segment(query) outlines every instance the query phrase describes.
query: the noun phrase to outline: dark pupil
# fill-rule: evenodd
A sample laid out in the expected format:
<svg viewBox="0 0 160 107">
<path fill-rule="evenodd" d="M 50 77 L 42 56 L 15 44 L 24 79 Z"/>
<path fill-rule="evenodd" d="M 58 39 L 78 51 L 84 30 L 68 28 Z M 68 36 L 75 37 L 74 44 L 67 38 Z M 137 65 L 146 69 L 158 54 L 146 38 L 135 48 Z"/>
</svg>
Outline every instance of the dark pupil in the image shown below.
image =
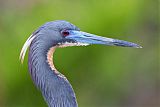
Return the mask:
<svg viewBox="0 0 160 107">
<path fill-rule="evenodd" d="M 69 32 L 65 31 L 63 33 L 64 36 L 68 36 L 69 34 Z"/>
</svg>

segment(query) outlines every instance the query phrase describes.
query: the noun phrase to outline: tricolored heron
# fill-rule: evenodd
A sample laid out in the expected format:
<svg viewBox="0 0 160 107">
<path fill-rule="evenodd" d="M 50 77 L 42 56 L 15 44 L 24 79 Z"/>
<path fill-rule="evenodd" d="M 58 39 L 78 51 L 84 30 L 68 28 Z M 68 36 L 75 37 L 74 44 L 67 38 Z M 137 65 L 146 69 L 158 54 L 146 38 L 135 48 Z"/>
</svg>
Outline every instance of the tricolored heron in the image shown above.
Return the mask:
<svg viewBox="0 0 160 107">
<path fill-rule="evenodd" d="M 97 44 L 115 46 L 132 47 L 136 48 L 140 48 L 142 46 L 137 45 L 137 44 L 121 40 L 103 37 L 88 33 L 82 31 L 81 32 L 79 28 L 72 24 L 66 21 L 61 20 L 57 20 L 57 21 L 48 22 L 43 25 L 39 28 L 28 38 L 23 47 L 20 54 L 20 60 L 23 62 L 26 51 L 28 47 L 30 47 L 29 51 L 28 64 L 30 73 L 33 80 L 35 84 L 42 93 L 43 96 L 49 107 L 78 107 L 78 106 L 75 94 L 72 88 L 72 87 L 66 77 L 59 72 L 58 72 L 54 66 L 52 56 L 56 48 L 62 47 L 75 46 L 84 46 L 93 44 Z"/>
</svg>

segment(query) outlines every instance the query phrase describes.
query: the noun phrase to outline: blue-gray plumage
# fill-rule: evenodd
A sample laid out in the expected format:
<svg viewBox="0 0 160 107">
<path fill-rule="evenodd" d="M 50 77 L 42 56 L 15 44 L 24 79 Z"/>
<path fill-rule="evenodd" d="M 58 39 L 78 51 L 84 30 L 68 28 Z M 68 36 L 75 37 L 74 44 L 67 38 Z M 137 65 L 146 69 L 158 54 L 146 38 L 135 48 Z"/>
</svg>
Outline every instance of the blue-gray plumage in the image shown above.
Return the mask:
<svg viewBox="0 0 160 107">
<path fill-rule="evenodd" d="M 72 88 L 72 87 L 66 77 L 59 72 L 55 68 L 52 60 L 52 56 L 54 52 L 57 47 L 78 46 L 88 45 L 92 44 L 113 45 L 117 46 L 130 47 L 140 48 L 140 46 L 134 43 L 129 42 L 120 40 L 103 37 L 98 36 L 88 33 L 80 31 L 76 26 L 66 21 L 59 20 L 55 21 L 49 22 L 43 25 L 30 36 L 25 43 L 21 51 L 20 56 L 21 61 L 23 61 L 27 49 L 30 45 L 29 54 L 29 61 L 28 59 L 29 70 L 32 78 L 35 84 L 42 93 L 43 96 L 49 107 L 78 107 L 75 94 Z"/>
</svg>

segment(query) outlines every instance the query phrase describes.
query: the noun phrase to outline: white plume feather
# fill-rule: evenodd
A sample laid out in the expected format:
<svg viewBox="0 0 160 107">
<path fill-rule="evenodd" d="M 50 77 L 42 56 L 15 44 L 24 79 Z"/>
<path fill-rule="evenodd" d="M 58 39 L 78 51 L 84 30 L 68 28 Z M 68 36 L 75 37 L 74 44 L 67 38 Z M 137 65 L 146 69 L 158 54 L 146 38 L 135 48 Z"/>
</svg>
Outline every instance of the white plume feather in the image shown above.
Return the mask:
<svg viewBox="0 0 160 107">
<path fill-rule="evenodd" d="M 26 52 L 32 41 L 35 37 L 34 35 L 33 37 L 33 33 L 27 40 L 24 44 L 21 50 L 19 58 L 21 62 L 22 64 L 26 53 Z"/>
</svg>

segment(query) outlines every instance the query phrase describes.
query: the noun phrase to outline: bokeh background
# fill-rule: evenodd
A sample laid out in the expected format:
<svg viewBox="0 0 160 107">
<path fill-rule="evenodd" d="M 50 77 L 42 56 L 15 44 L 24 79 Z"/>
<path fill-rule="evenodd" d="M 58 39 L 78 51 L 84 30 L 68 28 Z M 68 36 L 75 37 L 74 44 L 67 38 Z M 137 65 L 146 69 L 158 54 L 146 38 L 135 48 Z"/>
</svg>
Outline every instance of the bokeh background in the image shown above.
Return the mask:
<svg viewBox="0 0 160 107">
<path fill-rule="evenodd" d="M 57 69 L 66 76 L 73 86 L 76 93 L 77 99 L 80 107 L 156 107 L 160 106 L 160 77 L 158 61 L 160 58 L 158 54 L 158 30 L 159 23 L 158 20 L 158 0 L 0 0 L 0 107 L 47 107 L 40 93 L 36 88 L 33 83 L 28 72 L 27 61 L 27 54 L 23 65 L 19 62 L 19 54 L 23 44 L 32 32 L 45 22 L 59 19 L 66 20 L 78 26 L 81 30 L 92 33 L 105 36 L 134 42 L 139 44 L 144 47 L 141 49 L 101 46 L 97 45 L 84 47 L 70 47 L 57 50 L 54 56 L 54 61 Z"/>
</svg>

